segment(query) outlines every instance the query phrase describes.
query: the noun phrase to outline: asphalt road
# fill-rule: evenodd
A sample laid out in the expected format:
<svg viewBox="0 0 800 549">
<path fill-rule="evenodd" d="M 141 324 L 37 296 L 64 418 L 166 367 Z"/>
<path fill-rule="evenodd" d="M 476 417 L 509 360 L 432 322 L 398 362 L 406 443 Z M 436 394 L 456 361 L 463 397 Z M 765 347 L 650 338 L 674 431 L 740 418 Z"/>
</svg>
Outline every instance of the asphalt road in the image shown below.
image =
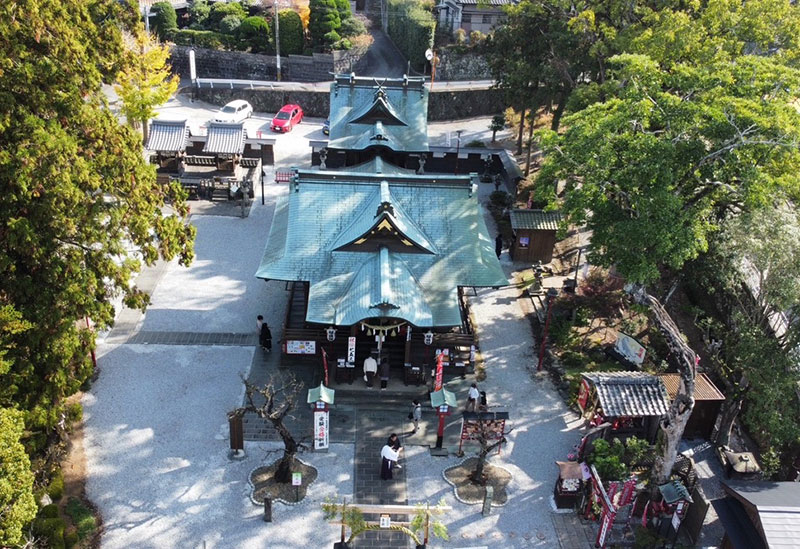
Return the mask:
<svg viewBox="0 0 800 549">
<path fill-rule="evenodd" d="M 360 65 L 359 76 L 390 77 L 388 78 L 401 77 L 406 73 L 407 67 L 407 62 L 405 58 L 385 33 L 379 28 L 373 27 L 370 31 L 374 41 L 370 47 Z"/>
</svg>

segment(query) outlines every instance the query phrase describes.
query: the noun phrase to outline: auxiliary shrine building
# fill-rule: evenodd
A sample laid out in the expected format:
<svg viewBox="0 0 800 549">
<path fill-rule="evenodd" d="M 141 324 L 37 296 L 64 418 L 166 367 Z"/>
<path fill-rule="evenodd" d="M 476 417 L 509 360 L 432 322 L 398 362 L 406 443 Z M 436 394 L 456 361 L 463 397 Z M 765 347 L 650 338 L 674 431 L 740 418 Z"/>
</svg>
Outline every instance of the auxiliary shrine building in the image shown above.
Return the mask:
<svg viewBox="0 0 800 549">
<path fill-rule="evenodd" d="M 339 75 L 331 86 L 330 142 L 318 152 L 319 169 L 292 169 L 289 193 L 279 199 L 257 278 L 286 282 L 290 297 L 282 343 L 283 352 L 292 355 L 320 355 L 323 348 L 330 364 L 338 372 L 360 372 L 363 361 L 371 353 L 388 360 L 395 378 L 403 373 L 418 383 L 435 361 L 437 351 L 443 353 L 446 373 L 466 373 L 474 367 L 474 339 L 465 294 L 475 288 L 504 286 L 508 283 L 494 252 L 494 240 L 488 233 L 477 197 L 478 175 L 425 172 L 427 150 L 427 89 L 422 78 L 378 80 Z"/>
</svg>

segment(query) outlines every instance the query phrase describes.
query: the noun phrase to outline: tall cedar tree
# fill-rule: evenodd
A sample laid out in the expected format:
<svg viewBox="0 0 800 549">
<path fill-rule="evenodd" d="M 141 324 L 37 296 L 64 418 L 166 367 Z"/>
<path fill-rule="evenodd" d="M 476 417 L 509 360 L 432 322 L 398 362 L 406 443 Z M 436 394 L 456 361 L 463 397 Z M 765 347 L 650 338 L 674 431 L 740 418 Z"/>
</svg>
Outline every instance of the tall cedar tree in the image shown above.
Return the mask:
<svg viewBox="0 0 800 549">
<path fill-rule="evenodd" d="M 0 305 L 14 307 L 32 328 L 11 335 L 6 351 L 11 367 L 0 375 L 0 406 L 17 407 L 26 412 L 26 429 L 35 432 L 50 429 L 61 419 L 63 398 L 75 392 L 93 372 L 89 353 L 94 345 L 94 333 L 81 327 L 90 318 L 100 330 L 113 324 L 115 296 L 121 295 L 127 306 L 144 309 L 149 298 L 131 282 L 144 263 L 150 265 L 160 258 L 187 264 L 193 259 L 194 228 L 186 223 L 185 193 L 176 185 L 157 185 L 153 167 L 144 162 L 140 137 L 129 127 L 119 123 L 100 88 L 103 82 L 111 83 L 130 60 L 123 45 L 122 29 L 135 33 L 139 19 L 135 9 L 115 0 L 13 0 L 0 3 L 0 193 Z"/>
<path fill-rule="evenodd" d="M 328 45 L 325 36 L 332 32 L 337 32 L 341 25 L 341 19 L 336 4 L 333 0 L 310 0 L 309 6 L 310 10 L 309 32 L 312 44 L 316 48 Z"/>
</svg>

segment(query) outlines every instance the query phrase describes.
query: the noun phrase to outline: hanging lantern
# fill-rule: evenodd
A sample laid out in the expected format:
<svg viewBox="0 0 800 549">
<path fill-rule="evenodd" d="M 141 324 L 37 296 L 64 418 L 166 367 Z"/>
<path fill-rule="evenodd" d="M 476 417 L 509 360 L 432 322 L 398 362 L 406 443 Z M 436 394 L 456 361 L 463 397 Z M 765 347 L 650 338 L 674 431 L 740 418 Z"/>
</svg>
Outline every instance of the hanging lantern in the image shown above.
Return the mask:
<svg viewBox="0 0 800 549">
<path fill-rule="evenodd" d="M 336 330 L 333 326 L 331 326 L 325 330 L 326 332 L 326 336 L 328 341 L 332 341 L 331 342 L 335 340 Z"/>
<path fill-rule="evenodd" d="M 361 323 L 361 331 L 363 332 L 365 329 L 365 324 L 363 323 Z"/>
</svg>

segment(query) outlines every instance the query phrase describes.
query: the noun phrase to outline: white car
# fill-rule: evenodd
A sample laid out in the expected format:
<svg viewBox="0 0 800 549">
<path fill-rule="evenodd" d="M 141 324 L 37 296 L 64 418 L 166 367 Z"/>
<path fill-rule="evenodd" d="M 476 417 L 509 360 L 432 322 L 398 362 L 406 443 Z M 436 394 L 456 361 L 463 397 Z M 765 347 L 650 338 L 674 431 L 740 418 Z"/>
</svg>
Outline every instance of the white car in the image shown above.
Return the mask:
<svg viewBox="0 0 800 549">
<path fill-rule="evenodd" d="M 241 100 L 235 100 L 227 104 L 218 111 L 214 119 L 215 122 L 231 123 L 237 123 L 251 117 L 253 113 L 253 108 L 247 101 Z"/>
</svg>

